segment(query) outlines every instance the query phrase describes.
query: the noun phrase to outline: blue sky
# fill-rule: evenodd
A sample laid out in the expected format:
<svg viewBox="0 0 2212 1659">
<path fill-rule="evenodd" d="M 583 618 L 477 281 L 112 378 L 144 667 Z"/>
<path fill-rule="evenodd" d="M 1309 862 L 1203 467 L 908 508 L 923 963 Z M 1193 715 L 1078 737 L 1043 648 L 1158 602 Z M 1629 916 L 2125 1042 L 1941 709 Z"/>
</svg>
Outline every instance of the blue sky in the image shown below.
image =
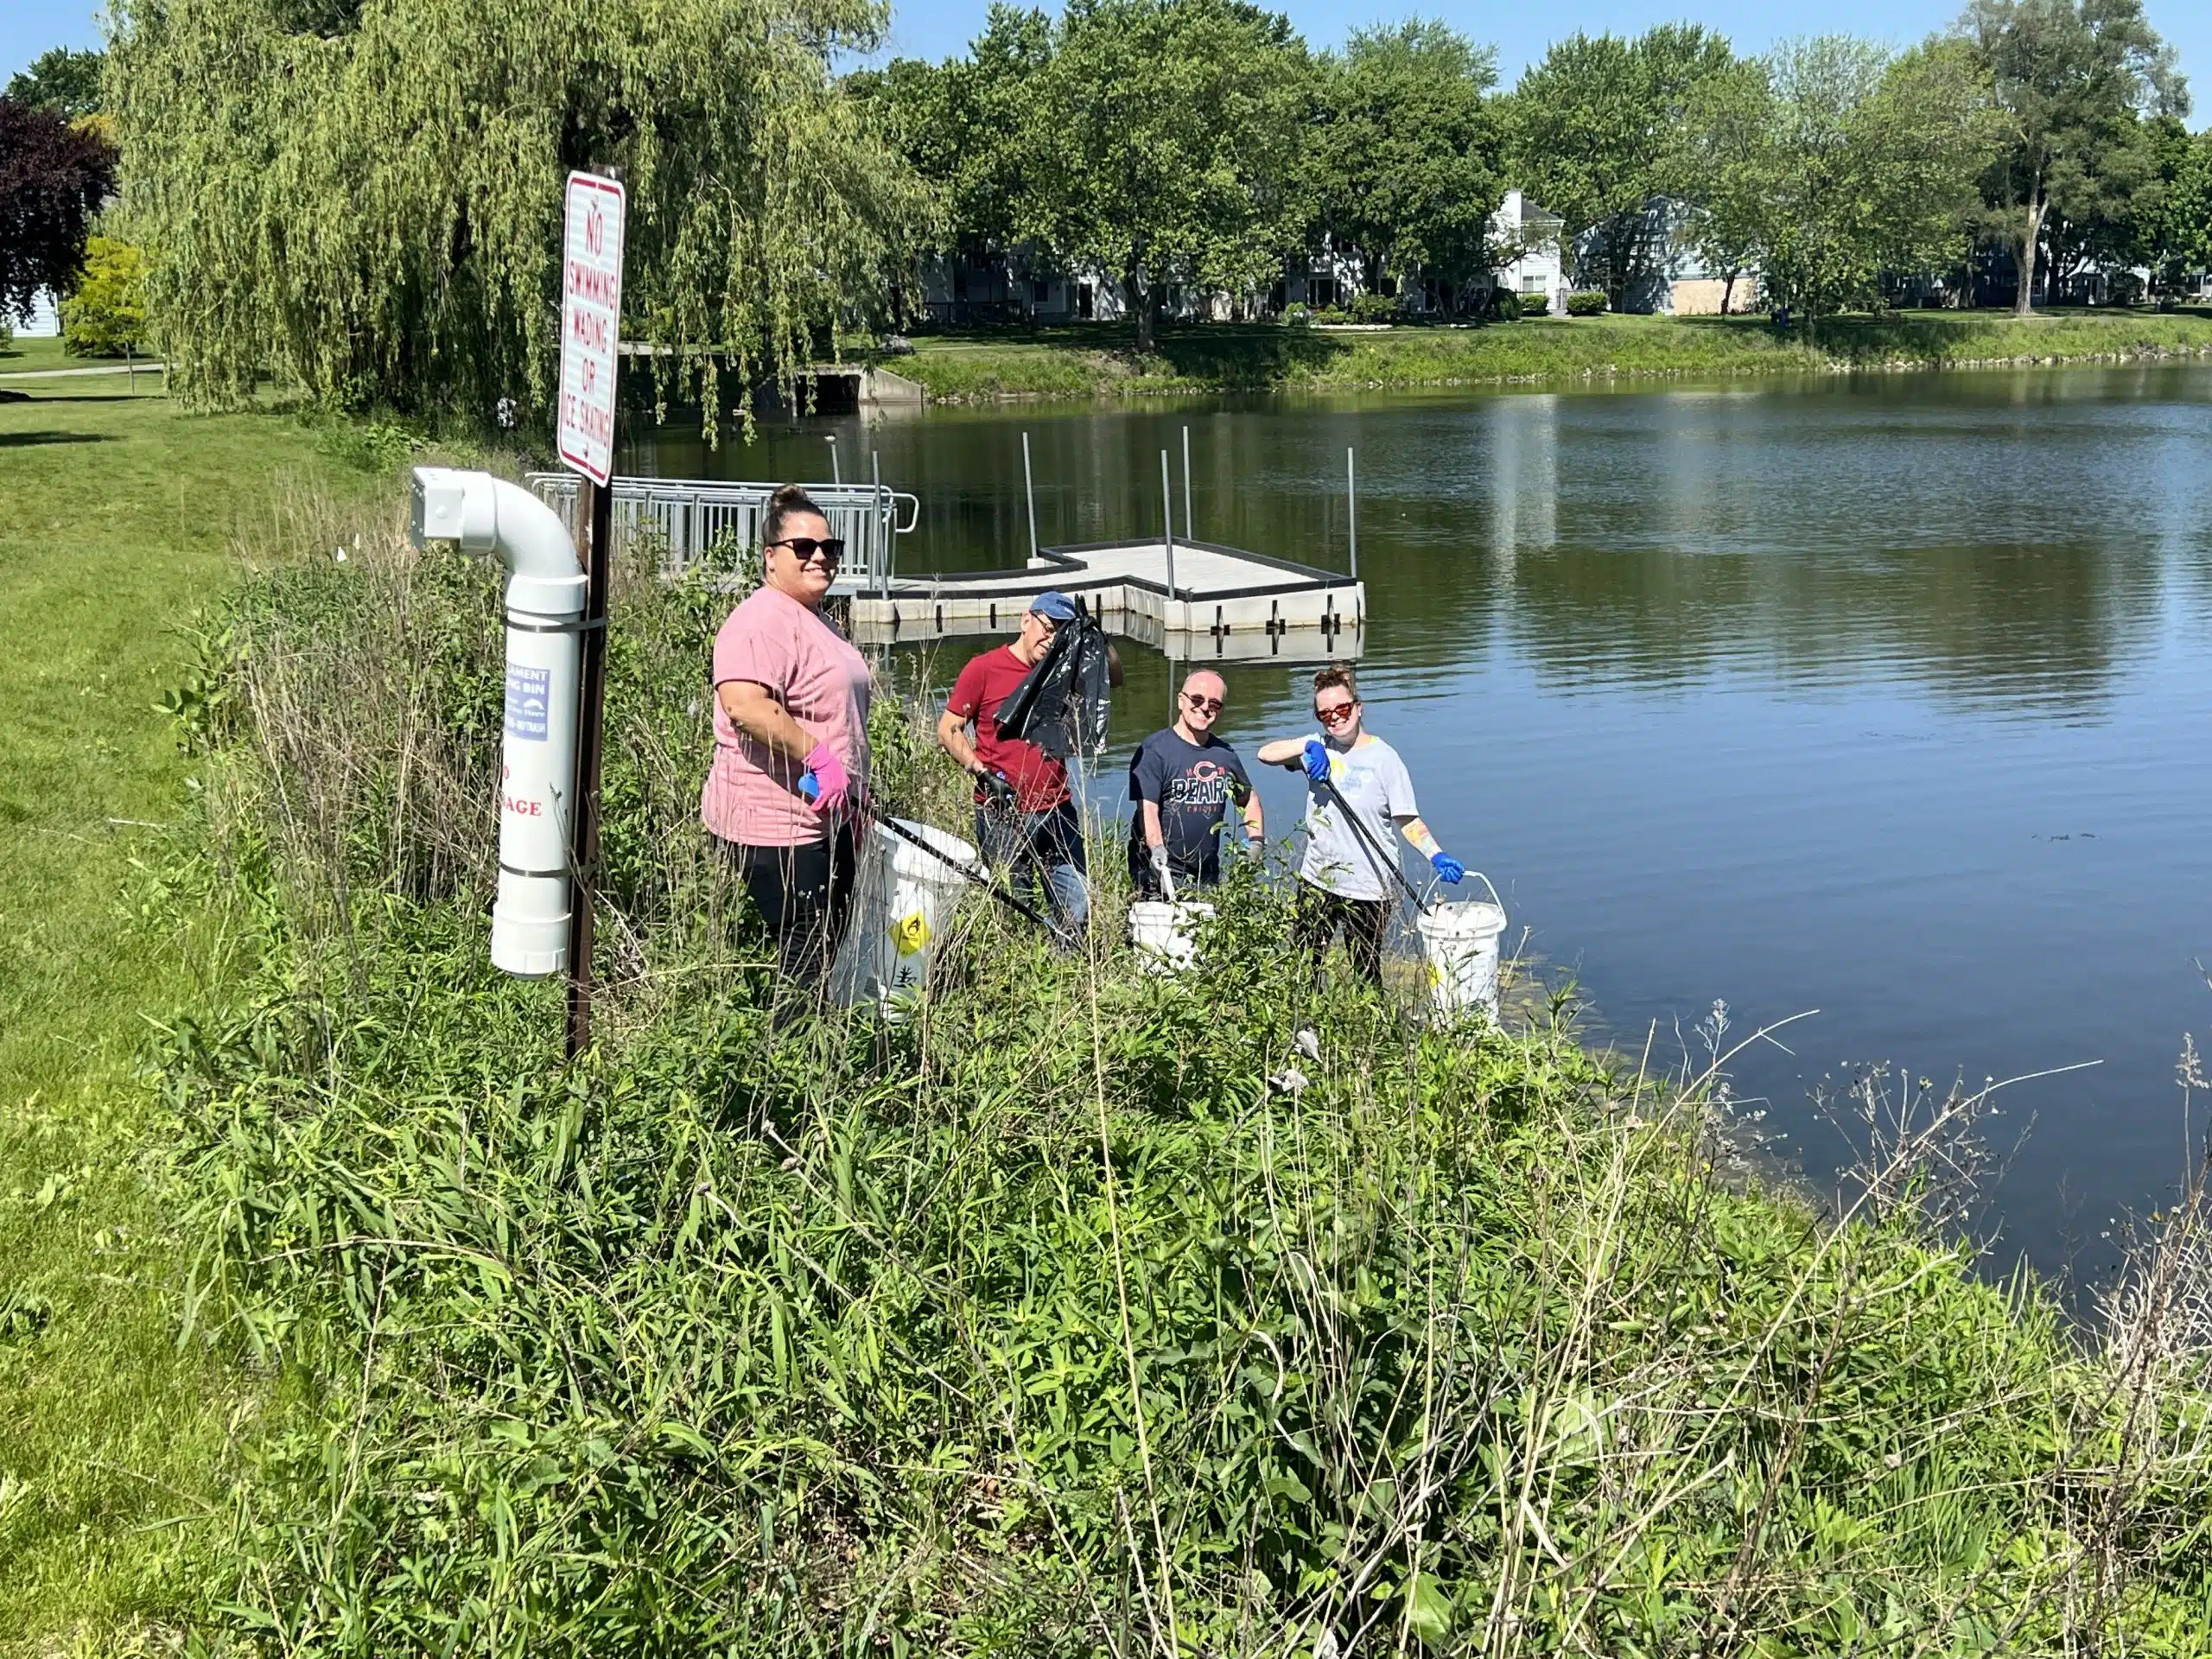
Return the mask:
<svg viewBox="0 0 2212 1659">
<path fill-rule="evenodd" d="M 1503 76 L 1508 83 L 1556 36 L 1580 31 L 1629 33 L 1688 16 L 1725 33 L 1741 52 L 1758 52 L 1784 35 L 1848 31 L 1905 44 L 1947 24 L 1960 7 L 1946 0 L 1807 0 L 1786 8 L 1760 0 L 1556 0 L 1554 3 L 1478 7 L 1461 0 L 1407 4 L 1387 0 L 1290 0 L 1282 7 L 1314 47 L 1338 44 L 1354 26 L 1418 14 L 1435 16 L 1498 49 Z M 0 0 L 0 80 L 53 45 L 92 46 L 100 42 L 99 7 L 87 0 Z M 890 44 L 893 54 L 938 57 L 958 52 L 982 24 L 989 0 L 912 0 L 895 10 Z M 2212 6 L 2197 0 L 2149 0 L 2150 20 L 2177 48 L 2197 98 L 2192 128 L 2212 124 Z"/>
</svg>

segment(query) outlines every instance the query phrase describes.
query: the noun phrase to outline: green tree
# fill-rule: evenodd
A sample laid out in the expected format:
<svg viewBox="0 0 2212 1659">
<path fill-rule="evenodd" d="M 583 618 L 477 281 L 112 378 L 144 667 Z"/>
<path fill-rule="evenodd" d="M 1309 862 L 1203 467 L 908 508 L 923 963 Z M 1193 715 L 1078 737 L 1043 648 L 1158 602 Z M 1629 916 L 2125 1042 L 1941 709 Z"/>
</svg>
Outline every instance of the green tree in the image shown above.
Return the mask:
<svg viewBox="0 0 2212 1659">
<path fill-rule="evenodd" d="M 84 274 L 74 292 L 62 302 L 59 310 L 67 349 L 74 354 L 108 357 L 124 355 L 143 349 L 146 322 L 143 254 L 137 247 L 109 238 L 92 236 L 86 245 Z"/>
<path fill-rule="evenodd" d="M 2185 150 L 2172 158 L 2171 179 L 2162 194 L 2157 243 L 2162 281 L 2168 288 L 2177 285 L 2184 273 L 2212 267 L 2212 128 L 2190 138 Z"/>
<path fill-rule="evenodd" d="M 1458 285 L 1487 267 L 1484 245 L 1490 219 L 1502 197 L 1502 132 L 1487 96 L 1496 83 L 1495 52 L 1474 45 L 1441 23 L 1418 21 L 1354 31 L 1344 50 L 1321 59 L 1319 109 L 1306 151 L 1307 181 L 1319 223 L 1339 247 L 1358 252 L 1367 289 L 1379 292 L 1383 274 L 1418 270 Z"/>
<path fill-rule="evenodd" d="M 967 56 L 935 63 L 897 59 L 882 70 L 858 72 L 847 83 L 878 114 L 881 130 L 923 179 L 941 192 L 946 212 L 938 224 L 941 245 L 949 250 L 965 243 L 1002 250 L 1014 239 L 1017 205 L 1025 192 L 1028 130 L 1037 79 L 1051 60 L 1052 22 L 1042 12 L 997 3 Z"/>
<path fill-rule="evenodd" d="M 90 117 L 72 123 L 59 114 L 0 97 L 0 320 L 13 315 L 28 319 L 40 290 L 65 294 L 76 285 L 91 226 L 115 186 L 117 152 Z"/>
<path fill-rule="evenodd" d="M 1669 226 L 1658 201 L 1680 178 L 1681 141 L 1698 87 L 1735 61 L 1726 41 L 1697 25 L 1657 27 L 1635 40 L 1577 34 L 1553 45 L 1543 60 L 1526 71 L 1510 98 L 1512 182 L 1565 219 L 1573 238 L 1587 238 L 1585 273 L 1601 276 L 1616 311 L 1628 309 L 1666 255 Z"/>
<path fill-rule="evenodd" d="M 2078 221 L 2111 214 L 2121 181 L 2136 175 L 2127 157 L 2142 143 L 2141 115 L 2187 112 L 2187 92 L 2171 50 L 2150 27 L 2139 0 L 1972 0 L 1959 28 L 1987 75 L 2003 121 L 2004 148 L 1983 180 L 1983 194 L 2018 262 L 2017 315 L 2030 315 L 2046 219 L 2053 213 Z"/>
<path fill-rule="evenodd" d="M 1669 193 L 1688 207 L 1684 237 L 1708 270 L 1719 273 L 1724 281 L 1723 315 L 1731 308 L 1735 283 L 1758 261 L 1769 226 L 1776 160 L 1777 110 L 1768 65 L 1758 60 L 1742 60 L 1703 79 L 1692 89 Z"/>
<path fill-rule="evenodd" d="M 268 372 L 327 402 L 467 410 L 480 419 L 505 396 L 542 418 L 556 365 L 559 241 L 566 171 L 598 163 L 620 167 L 629 194 L 624 332 L 653 343 L 658 395 L 697 396 L 712 434 L 727 373 L 741 397 L 765 376 L 789 385 L 836 318 L 876 304 L 888 269 L 908 254 L 925 201 L 909 169 L 874 137 L 830 73 L 832 54 L 874 42 L 886 14 L 873 0 L 118 0 L 109 86 L 127 154 L 123 233 L 148 250 L 149 318 L 179 393 L 203 402 L 241 399 Z"/>
<path fill-rule="evenodd" d="M 1237 0 L 1071 0 L 1055 28 L 1052 52 L 1028 99 L 1016 229 L 1066 259 L 1094 261 L 1120 275 L 1141 350 L 1153 345 L 1154 308 L 1169 282 L 1246 292 L 1271 278 L 1302 223 L 1295 160 L 1313 86 L 1311 60 L 1286 19 Z"/>
<path fill-rule="evenodd" d="M 28 69 L 11 77 L 1 96 L 35 109 L 43 110 L 73 122 L 105 109 L 102 89 L 105 54 L 99 51 L 54 48 L 35 59 Z"/>
<path fill-rule="evenodd" d="M 1802 311 L 1808 326 L 1821 315 L 1874 297 L 1878 274 L 1946 263 L 1961 246 L 1990 143 L 1986 99 L 1974 65 L 1955 45 L 1936 44 L 1896 57 L 1873 43 L 1845 36 L 1828 36 L 1783 45 L 1768 60 L 1776 122 L 1770 142 L 1767 219 L 1760 246 L 1764 276 L 1772 296 Z"/>
</svg>

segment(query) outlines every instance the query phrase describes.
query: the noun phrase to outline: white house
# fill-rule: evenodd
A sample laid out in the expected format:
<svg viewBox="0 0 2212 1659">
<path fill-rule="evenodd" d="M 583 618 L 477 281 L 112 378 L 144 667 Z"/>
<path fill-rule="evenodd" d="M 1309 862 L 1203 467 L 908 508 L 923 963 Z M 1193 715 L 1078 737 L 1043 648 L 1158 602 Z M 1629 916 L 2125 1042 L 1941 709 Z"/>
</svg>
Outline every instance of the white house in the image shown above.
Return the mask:
<svg viewBox="0 0 2212 1659">
<path fill-rule="evenodd" d="M 1516 253 L 1512 261 L 1492 270 L 1492 286 L 1522 296 L 1542 296 L 1553 314 L 1563 314 L 1568 285 L 1564 270 L 1562 241 L 1565 226 L 1561 217 L 1529 201 L 1518 188 L 1510 190 L 1489 222 L 1492 245 Z"/>
<path fill-rule="evenodd" d="M 51 338 L 60 334 L 60 330 L 54 297 L 50 291 L 42 289 L 35 294 L 31 317 L 29 324 L 15 323 L 13 331 L 19 335 L 32 338 Z"/>
</svg>

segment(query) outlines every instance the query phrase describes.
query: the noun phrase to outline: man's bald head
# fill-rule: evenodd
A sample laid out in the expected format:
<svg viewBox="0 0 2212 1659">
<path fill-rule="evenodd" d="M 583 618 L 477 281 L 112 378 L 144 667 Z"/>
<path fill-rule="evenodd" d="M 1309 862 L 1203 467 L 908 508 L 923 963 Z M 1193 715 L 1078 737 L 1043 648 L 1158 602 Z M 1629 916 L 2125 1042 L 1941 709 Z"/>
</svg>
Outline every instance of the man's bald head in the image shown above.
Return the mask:
<svg viewBox="0 0 2212 1659">
<path fill-rule="evenodd" d="M 1221 675 L 1211 670 L 1198 669 L 1187 675 L 1182 687 L 1184 693 L 1209 696 L 1225 702 L 1226 694 L 1225 682 Z"/>
</svg>

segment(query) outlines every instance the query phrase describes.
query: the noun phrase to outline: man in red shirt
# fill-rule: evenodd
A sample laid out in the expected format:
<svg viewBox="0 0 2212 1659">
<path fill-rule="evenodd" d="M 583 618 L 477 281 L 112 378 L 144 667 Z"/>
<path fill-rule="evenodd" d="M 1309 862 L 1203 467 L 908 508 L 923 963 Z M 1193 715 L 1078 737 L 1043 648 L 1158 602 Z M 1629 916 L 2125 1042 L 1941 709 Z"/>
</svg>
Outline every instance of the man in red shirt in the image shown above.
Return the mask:
<svg viewBox="0 0 2212 1659">
<path fill-rule="evenodd" d="M 987 861 L 1006 867 L 1017 888 L 1039 885 L 1062 928 L 1071 936 L 1084 928 L 1088 914 L 1087 862 L 1079 809 L 1071 796 L 1065 764 L 1029 740 L 1003 737 L 998 729 L 997 711 L 1048 650 L 1058 627 L 1077 620 L 1077 607 L 1065 593 L 1044 593 L 1024 615 L 1015 640 L 972 658 L 959 673 L 937 728 L 940 744 L 978 781 L 975 796 L 977 842 Z M 1109 654 L 1109 682 L 1120 683 L 1119 662 Z"/>
</svg>

